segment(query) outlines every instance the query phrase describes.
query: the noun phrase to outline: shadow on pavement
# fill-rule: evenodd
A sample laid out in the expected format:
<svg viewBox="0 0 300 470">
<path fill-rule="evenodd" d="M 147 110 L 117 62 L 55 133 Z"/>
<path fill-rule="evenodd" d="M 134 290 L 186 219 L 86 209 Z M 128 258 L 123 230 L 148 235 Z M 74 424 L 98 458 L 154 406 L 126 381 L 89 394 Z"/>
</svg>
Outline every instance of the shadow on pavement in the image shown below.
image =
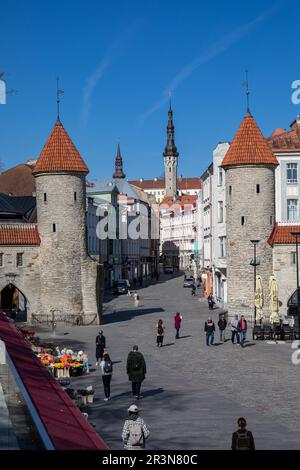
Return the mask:
<svg viewBox="0 0 300 470">
<path fill-rule="evenodd" d="M 164 312 L 165 311 L 163 308 L 157 307 L 159 308 L 148 308 L 136 310 L 125 310 L 106 314 L 105 313 L 103 317 L 105 324 L 113 323 L 116 323 L 130 320 L 135 317 L 148 314 Z"/>
<path fill-rule="evenodd" d="M 171 346 L 175 344 L 173 341 L 172 343 L 167 343 L 162 345 L 164 346 L 161 347 L 166 347 Z"/>
<path fill-rule="evenodd" d="M 183 339 L 188 338 L 193 336 L 191 335 L 184 335 L 186 336 L 181 336 L 178 338 L 176 339 Z"/>
</svg>

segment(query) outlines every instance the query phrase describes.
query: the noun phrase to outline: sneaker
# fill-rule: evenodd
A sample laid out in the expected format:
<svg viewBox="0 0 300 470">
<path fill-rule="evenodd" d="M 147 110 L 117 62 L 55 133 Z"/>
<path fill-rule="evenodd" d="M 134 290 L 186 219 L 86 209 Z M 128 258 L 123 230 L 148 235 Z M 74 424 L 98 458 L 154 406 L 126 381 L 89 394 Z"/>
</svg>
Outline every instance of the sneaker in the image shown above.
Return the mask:
<svg viewBox="0 0 300 470">
<path fill-rule="evenodd" d="M 135 400 L 136 399 L 139 399 L 140 398 L 139 395 L 134 395 Z"/>
<path fill-rule="evenodd" d="M 108 398 L 104 398 L 104 401 L 108 401 L 109 399 Z"/>
<path fill-rule="evenodd" d="M 95 366 L 97 367 L 98 366 L 98 362 L 96 362 Z"/>
</svg>

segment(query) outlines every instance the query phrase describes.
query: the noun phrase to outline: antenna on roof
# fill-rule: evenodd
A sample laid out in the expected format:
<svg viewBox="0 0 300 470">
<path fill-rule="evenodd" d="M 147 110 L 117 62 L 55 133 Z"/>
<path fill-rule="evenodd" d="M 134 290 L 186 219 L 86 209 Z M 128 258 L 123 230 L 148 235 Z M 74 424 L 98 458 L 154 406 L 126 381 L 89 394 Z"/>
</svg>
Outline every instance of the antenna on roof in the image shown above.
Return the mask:
<svg viewBox="0 0 300 470">
<path fill-rule="evenodd" d="M 245 71 L 246 81 L 242 83 L 242 86 L 244 86 L 246 91 L 245 91 L 247 103 L 247 113 L 250 113 L 249 102 L 249 97 L 250 93 L 249 88 L 248 74 L 248 70 L 246 69 Z"/>
<path fill-rule="evenodd" d="M 56 78 L 57 84 L 56 92 L 57 100 L 57 119 L 60 120 L 60 95 L 64 93 L 64 90 L 60 89 L 59 86 L 59 77 Z"/>
</svg>

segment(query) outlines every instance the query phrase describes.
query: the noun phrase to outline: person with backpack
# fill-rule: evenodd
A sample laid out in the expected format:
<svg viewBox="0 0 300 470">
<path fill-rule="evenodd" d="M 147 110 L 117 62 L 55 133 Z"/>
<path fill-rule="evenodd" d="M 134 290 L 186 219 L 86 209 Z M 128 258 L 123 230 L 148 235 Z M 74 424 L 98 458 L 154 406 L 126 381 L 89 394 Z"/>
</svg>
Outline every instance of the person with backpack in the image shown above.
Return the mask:
<svg viewBox="0 0 300 470">
<path fill-rule="evenodd" d="M 254 451 L 255 449 L 254 439 L 251 431 L 248 431 L 246 428 L 247 423 L 245 419 L 246 418 L 240 417 L 237 422 L 239 427 L 237 431 L 232 434 L 232 444 L 231 449 L 234 450 L 239 450 Z"/>
<path fill-rule="evenodd" d="M 124 445 L 124 450 L 141 450 L 145 449 L 145 440 L 149 437 L 150 433 L 143 419 L 139 415 L 139 408 L 135 405 L 131 405 L 128 409 L 128 418 L 125 422 L 123 428 L 122 434 L 122 438 Z"/>
<path fill-rule="evenodd" d="M 157 345 L 158 347 L 162 347 L 163 346 L 163 342 L 165 329 L 163 323 L 164 322 L 160 319 L 158 322 L 157 326 L 156 324 L 157 334 Z"/>
<path fill-rule="evenodd" d="M 96 338 L 96 365 L 97 367 L 99 363 L 102 358 L 104 350 L 106 347 L 106 340 L 103 334 L 103 332 L 104 331 L 100 330 Z"/>
<path fill-rule="evenodd" d="M 179 339 L 179 333 L 181 326 L 182 317 L 180 313 L 178 311 L 175 315 L 174 320 L 174 325 L 176 330 L 176 334 L 175 339 Z"/>
<path fill-rule="evenodd" d="M 133 396 L 137 399 L 141 398 L 140 392 L 142 383 L 145 378 L 146 374 L 146 365 L 145 360 L 143 354 L 138 351 L 138 347 L 136 344 L 128 355 L 127 360 L 127 372 L 129 380 L 132 382 L 132 392 Z"/>
<path fill-rule="evenodd" d="M 110 386 L 113 370 L 113 365 L 109 355 L 108 352 L 104 352 L 103 355 L 100 365 L 102 375 L 102 379 L 104 388 L 104 392 L 105 396 L 104 401 L 108 401 L 110 398 Z"/>
<path fill-rule="evenodd" d="M 225 342 L 225 333 L 227 324 L 227 320 L 226 320 L 224 315 L 222 314 L 218 322 L 219 332 L 220 338 L 220 342 Z"/>
<path fill-rule="evenodd" d="M 206 344 L 207 346 L 215 344 L 214 343 L 214 339 L 215 325 L 212 319 L 209 317 L 207 321 L 205 323 L 204 330 L 206 333 Z"/>
</svg>

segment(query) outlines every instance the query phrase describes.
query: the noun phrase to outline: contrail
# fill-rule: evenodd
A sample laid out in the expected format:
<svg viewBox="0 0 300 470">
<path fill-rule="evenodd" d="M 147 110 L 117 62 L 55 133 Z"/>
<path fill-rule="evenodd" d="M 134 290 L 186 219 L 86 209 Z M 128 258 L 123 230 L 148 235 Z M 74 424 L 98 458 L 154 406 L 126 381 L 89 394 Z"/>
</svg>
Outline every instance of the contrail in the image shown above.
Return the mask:
<svg viewBox="0 0 300 470">
<path fill-rule="evenodd" d="M 162 97 L 158 100 L 145 112 L 138 118 L 139 124 L 142 125 L 148 117 L 156 111 L 162 108 L 168 101 L 170 92 L 173 93 L 182 82 L 186 79 L 200 66 L 208 62 L 229 48 L 247 34 L 259 24 L 264 21 L 273 14 L 280 8 L 281 4 L 277 3 L 275 6 L 263 12 L 256 18 L 250 22 L 239 27 L 229 33 L 210 46 L 207 50 L 197 57 L 191 62 L 184 66 L 169 83 L 163 92 Z"/>
<path fill-rule="evenodd" d="M 128 41 L 139 28 L 141 24 L 141 20 L 137 20 L 126 30 L 118 35 L 108 48 L 104 56 L 98 66 L 92 74 L 87 78 L 86 83 L 83 89 L 83 95 L 82 118 L 83 123 L 86 124 L 88 120 L 91 107 L 91 100 L 93 92 L 96 86 L 99 81 L 103 76 L 107 70 L 111 67 L 121 54 L 124 48 L 124 44 Z"/>
</svg>

